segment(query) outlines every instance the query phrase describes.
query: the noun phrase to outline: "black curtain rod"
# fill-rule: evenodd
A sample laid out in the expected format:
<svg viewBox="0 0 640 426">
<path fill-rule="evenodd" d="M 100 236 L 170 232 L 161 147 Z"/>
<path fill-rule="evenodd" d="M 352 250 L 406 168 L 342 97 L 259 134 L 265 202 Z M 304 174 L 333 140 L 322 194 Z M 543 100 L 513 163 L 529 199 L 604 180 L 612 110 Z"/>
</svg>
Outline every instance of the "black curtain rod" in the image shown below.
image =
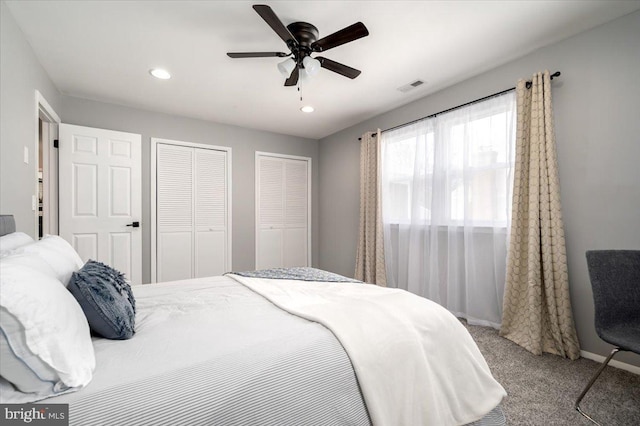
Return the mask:
<svg viewBox="0 0 640 426">
<path fill-rule="evenodd" d="M 441 111 L 406 123 L 383 130 L 380 132 L 385 132 L 393 130 L 409 125 L 413 124 L 419 121 L 434 117 L 457 109 L 501 95 L 517 89 L 514 87 L 474 100 L 442 111 Z M 561 71 L 557 71 L 550 76 L 551 80 L 561 75 Z M 527 80 L 526 85 L 527 89 L 531 88 L 532 82 Z M 359 137 L 358 140 L 362 140 Z"/>
</svg>

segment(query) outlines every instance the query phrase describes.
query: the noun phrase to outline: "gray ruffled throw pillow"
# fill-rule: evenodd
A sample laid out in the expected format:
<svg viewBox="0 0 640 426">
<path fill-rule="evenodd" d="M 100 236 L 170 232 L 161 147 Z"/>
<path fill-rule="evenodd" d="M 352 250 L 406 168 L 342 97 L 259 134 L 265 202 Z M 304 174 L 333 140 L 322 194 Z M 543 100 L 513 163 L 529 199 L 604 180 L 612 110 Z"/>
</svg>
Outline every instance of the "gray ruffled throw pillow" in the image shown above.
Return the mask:
<svg viewBox="0 0 640 426">
<path fill-rule="evenodd" d="M 80 305 L 94 334 L 110 339 L 128 339 L 132 337 L 135 331 L 135 300 L 130 285 L 126 282 L 122 273 L 100 262 L 90 260 L 78 271 L 73 273 L 68 288 Z"/>
</svg>

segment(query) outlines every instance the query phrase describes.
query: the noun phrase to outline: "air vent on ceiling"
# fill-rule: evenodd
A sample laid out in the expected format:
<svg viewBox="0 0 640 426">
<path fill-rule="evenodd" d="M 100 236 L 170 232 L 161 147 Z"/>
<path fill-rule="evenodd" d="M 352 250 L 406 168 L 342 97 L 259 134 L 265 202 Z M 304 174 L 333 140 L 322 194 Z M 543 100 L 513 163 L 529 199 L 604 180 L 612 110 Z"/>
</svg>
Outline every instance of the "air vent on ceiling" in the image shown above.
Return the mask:
<svg viewBox="0 0 640 426">
<path fill-rule="evenodd" d="M 400 92 L 406 93 L 424 84 L 425 84 L 425 82 L 421 80 L 415 80 L 415 81 L 400 87 L 396 90 L 402 91 Z"/>
</svg>

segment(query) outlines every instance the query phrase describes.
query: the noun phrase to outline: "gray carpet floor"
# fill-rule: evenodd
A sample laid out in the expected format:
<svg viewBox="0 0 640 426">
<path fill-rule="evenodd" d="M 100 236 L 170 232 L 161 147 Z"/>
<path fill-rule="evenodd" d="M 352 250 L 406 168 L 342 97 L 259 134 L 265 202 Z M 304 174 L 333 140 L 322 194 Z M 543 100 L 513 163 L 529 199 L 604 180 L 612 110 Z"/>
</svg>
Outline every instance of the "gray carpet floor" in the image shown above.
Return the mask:
<svg viewBox="0 0 640 426">
<path fill-rule="evenodd" d="M 535 356 L 507 339 L 498 336 L 498 331 L 488 327 L 472 326 L 463 321 L 485 358 L 494 376 L 506 390 L 508 395 L 503 402 L 503 409 L 508 425 L 593 425 L 574 410 L 573 406 L 576 399 L 601 364 L 582 358 L 576 361 L 572 361 L 550 354 Z M 607 367 L 582 401 L 581 408 L 603 426 L 640 426 L 640 376 L 617 368 Z"/>
</svg>

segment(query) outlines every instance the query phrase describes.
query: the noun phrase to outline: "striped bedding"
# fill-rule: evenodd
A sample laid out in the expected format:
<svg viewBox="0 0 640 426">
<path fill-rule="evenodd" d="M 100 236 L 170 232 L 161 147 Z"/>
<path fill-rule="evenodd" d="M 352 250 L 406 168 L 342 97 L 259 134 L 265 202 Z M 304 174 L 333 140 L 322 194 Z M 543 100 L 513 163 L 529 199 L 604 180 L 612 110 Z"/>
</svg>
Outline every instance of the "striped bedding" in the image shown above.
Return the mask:
<svg viewBox="0 0 640 426">
<path fill-rule="evenodd" d="M 229 277 L 211 277 L 134 288 L 138 308 L 136 334 L 131 340 L 119 341 L 94 338 L 97 365 L 92 382 L 82 391 L 49 399 L 42 403 L 70 403 L 69 420 L 72 425 L 370 425 L 371 421 L 351 361 L 334 335 L 324 326 L 287 313 Z M 503 425 L 504 417 L 499 406 L 475 425 Z"/>
</svg>

